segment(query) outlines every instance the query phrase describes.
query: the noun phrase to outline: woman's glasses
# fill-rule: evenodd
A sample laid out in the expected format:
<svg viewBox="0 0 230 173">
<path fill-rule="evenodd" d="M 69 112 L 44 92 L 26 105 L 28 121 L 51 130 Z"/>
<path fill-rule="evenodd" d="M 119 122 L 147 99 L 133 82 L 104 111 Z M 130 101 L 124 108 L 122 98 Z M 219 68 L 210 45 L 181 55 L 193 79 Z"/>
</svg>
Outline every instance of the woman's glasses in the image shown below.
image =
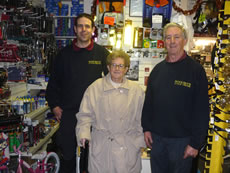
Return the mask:
<svg viewBox="0 0 230 173">
<path fill-rule="evenodd" d="M 125 65 L 123 64 L 117 64 L 113 63 L 112 62 L 111 67 L 115 69 L 117 68 L 121 69 L 125 68 Z"/>
</svg>

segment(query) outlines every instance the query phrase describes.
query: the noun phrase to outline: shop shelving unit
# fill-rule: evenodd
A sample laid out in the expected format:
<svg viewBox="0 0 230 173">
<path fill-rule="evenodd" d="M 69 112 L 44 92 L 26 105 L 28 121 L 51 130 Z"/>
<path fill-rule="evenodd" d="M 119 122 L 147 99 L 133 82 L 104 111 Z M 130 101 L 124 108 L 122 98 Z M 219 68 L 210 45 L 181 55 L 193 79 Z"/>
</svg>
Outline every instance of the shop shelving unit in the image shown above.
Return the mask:
<svg viewBox="0 0 230 173">
<path fill-rule="evenodd" d="M 61 48 L 71 43 L 74 38 L 76 38 L 73 27 L 74 27 L 74 18 L 77 16 L 53 16 L 54 24 L 53 30 L 54 36 L 56 40 L 57 47 L 60 48 Z"/>
<path fill-rule="evenodd" d="M 42 107 L 38 109 L 37 109 L 34 111 L 28 114 L 26 114 L 25 113 L 24 118 L 29 118 L 33 120 L 39 120 L 39 122 L 43 122 L 45 118 L 45 114 L 49 109 L 49 107 L 47 106 L 43 107 Z"/>
<path fill-rule="evenodd" d="M 36 144 L 28 149 L 28 151 L 23 153 L 24 156 L 30 156 L 34 154 L 40 150 L 41 149 L 45 149 L 46 144 L 47 144 L 50 142 L 51 138 L 58 129 L 59 128 L 59 124 L 54 125 L 56 126 L 51 127 L 51 128 L 48 134 Z M 28 88 L 27 84 L 24 82 L 20 82 L 16 83 L 14 82 L 10 82 L 9 84 L 11 92 L 11 98 L 10 96 L 9 100 L 14 100 L 15 98 L 23 96 L 28 94 L 28 89 L 31 89 L 31 87 Z M 50 110 L 48 106 L 47 105 L 43 107 L 41 107 L 27 114 L 24 114 L 24 118 L 29 118 L 32 120 L 37 120 L 41 123 L 44 122 L 46 113 Z M 32 89 L 37 89 L 37 90 L 41 89 L 40 87 L 34 88 L 36 87 L 32 87 Z M 16 154 L 12 153 L 10 154 L 13 156 Z"/>
<path fill-rule="evenodd" d="M 59 124 L 54 125 L 56 126 L 51 127 L 50 131 L 49 132 L 44 138 L 40 139 L 40 141 L 36 144 L 33 146 L 29 148 L 27 152 L 23 152 L 22 155 L 25 156 L 31 156 L 37 152 L 45 146 L 50 142 L 50 140 L 54 134 L 58 129 L 59 128 Z M 27 118 L 31 118 L 33 120 L 39 120 L 39 122 L 43 122 L 45 117 L 45 113 L 50 110 L 48 106 L 44 106 L 46 107 L 42 107 L 28 114 L 25 114 L 24 117 Z M 16 153 L 11 153 L 11 156 L 14 156 L 15 154 Z"/>
<path fill-rule="evenodd" d="M 29 148 L 29 153 L 33 154 L 35 153 L 50 141 L 51 138 L 58 129 L 59 128 L 59 124 L 55 125 L 54 127 L 52 127 L 50 132 L 42 139 L 40 139 L 39 143 L 35 145 L 34 146 Z"/>
<path fill-rule="evenodd" d="M 220 11 L 219 17 L 218 30 L 216 46 L 217 49 L 215 53 L 215 58 L 214 63 L 216 68 L 214 70 L 214 87 L 215 85 L 214 91 L 215 97 L 211 97 L 210 103 L 211 102 L 215 104 L 211 104 L 210 125 L 209 134 L 207 142 L 205 161 L 205 168 L 204 173 L 216 173 L 229 172 L 229 167 L 228 170 L 224 170 L 223 165 L 224 167 L 224 158 L 230 157 L 230 155 L 226 153 L 226 149 L 227 141 L 229 142 L 229 133 L 228 129 L 229 124 L 225 122 L 230 119 L 229 110 L 230 112 L 228 101 L 221 105 L 221 100 L 228 94 L 226 89 L 223 85 L 218 83 L 218 81 L 226 81 L 226 80 L 223 74 L 224 66 L 226 62 L 226 57 L 230 57 L 230 53 L 226 51 L 228 50 L 222 47 L 223 45 L 230 46 L 230 34 L 228 30 L 222 28 L 226 27 L 228 28 L 230 24 L 229 15 L 230 17 L 230 1 L 226 0 L 224 3 L 224 9 Z M 216 118 L 221 119 L 221 121 L 217 121 Z M 216 111 L 216 109 L 221 109 L 220 111 Z M 229 38 L 224 38 L 226 36 Z"/>
</svg>

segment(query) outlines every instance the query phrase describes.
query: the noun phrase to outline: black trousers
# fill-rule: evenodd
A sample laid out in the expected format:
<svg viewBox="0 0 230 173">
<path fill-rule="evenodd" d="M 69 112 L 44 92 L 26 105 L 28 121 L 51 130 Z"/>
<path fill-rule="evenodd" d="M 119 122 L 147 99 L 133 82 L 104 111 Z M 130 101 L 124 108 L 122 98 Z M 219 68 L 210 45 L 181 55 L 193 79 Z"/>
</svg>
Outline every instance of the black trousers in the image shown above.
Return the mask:
<svg viewBox="0 0 230 173">
<path fill-rule="evenodd" d="M 57 146 L 59 147 L 61 154 L 61 162 L 60 173 L 75 173 L 76 171 L 76 160 L 77 154 L 76 156 L 77 148 L 77 143 L 76 138 L 75 129 L 77 122 L 76 115 L 76 111 L 66 111 L 64 110 L 62 114 L 61 123 L 60 121 L 60 126 L 57 133 L 56 140 Z"/>
<path fill-rule="evenodd" d="M 152 134 L 153 142 L 151 151 L 150 155 L 151 159 L 150 158 L 151 163 L 151 167 L 152 173 L 189 173 L 191 172 L 192 162 L 193 158 L 191 157 L 184 159 L 183 158 L 185 148 L 188 144 L 190 139 L 188 138 L 167 138 L 159 136 L 153 133 Z"/>
<path fill-rule="evenodd" d="M 70 160 L 66 160 L 62 158 L 61 157 L 60 162 L 61 166 L 60 164 L 60 169 L 59 173 L 76 173 L 76 157 L 74 157 Z"/>
</svg>

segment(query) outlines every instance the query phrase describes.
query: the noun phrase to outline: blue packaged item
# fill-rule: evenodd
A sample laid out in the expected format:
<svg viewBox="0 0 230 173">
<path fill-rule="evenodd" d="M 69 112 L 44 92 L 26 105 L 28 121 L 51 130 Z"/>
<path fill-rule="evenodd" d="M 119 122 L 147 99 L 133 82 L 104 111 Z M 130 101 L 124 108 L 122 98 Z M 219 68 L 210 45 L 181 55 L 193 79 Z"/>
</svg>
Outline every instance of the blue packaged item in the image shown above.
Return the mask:
<svg viewBox="0 0 230 173">
<path fill-rule="evenodd" d="M 79 4 L 79 0 L 72 0 L 72 5 L 78 5 Z"/>
<path fill-rule="evenodd" d="M 8 67 L 7 72 L 8 70 L 8 81 L 24 81 L 26 78 L 26 71 L 25 67 L 19 66 L 21 67 L 11 66 L 13 67 Z"/>
<path fill-rule="evenodd" d="M 79 5 L 79 2 L 72 2 L 72 6 L 76 6 Z"/>
<path fill-rule="evenodd" d="M 48 82 L 49 81 L 49 77 L 45 77 L 45 82 Z"/>
</svg>

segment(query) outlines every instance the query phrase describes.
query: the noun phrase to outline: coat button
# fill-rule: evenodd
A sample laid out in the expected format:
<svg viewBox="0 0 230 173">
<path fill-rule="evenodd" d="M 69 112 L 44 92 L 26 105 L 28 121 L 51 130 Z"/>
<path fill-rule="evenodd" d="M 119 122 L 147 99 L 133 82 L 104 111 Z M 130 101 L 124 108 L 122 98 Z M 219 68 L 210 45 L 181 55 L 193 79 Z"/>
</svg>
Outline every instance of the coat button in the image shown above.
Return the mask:
<svg viewBox="0 0 230 173">
<path fill-rule="evenodd" d="M 114 139 L 110 137 L 108 139 L 111 141 L 115 140 Z"/>
</svg>

